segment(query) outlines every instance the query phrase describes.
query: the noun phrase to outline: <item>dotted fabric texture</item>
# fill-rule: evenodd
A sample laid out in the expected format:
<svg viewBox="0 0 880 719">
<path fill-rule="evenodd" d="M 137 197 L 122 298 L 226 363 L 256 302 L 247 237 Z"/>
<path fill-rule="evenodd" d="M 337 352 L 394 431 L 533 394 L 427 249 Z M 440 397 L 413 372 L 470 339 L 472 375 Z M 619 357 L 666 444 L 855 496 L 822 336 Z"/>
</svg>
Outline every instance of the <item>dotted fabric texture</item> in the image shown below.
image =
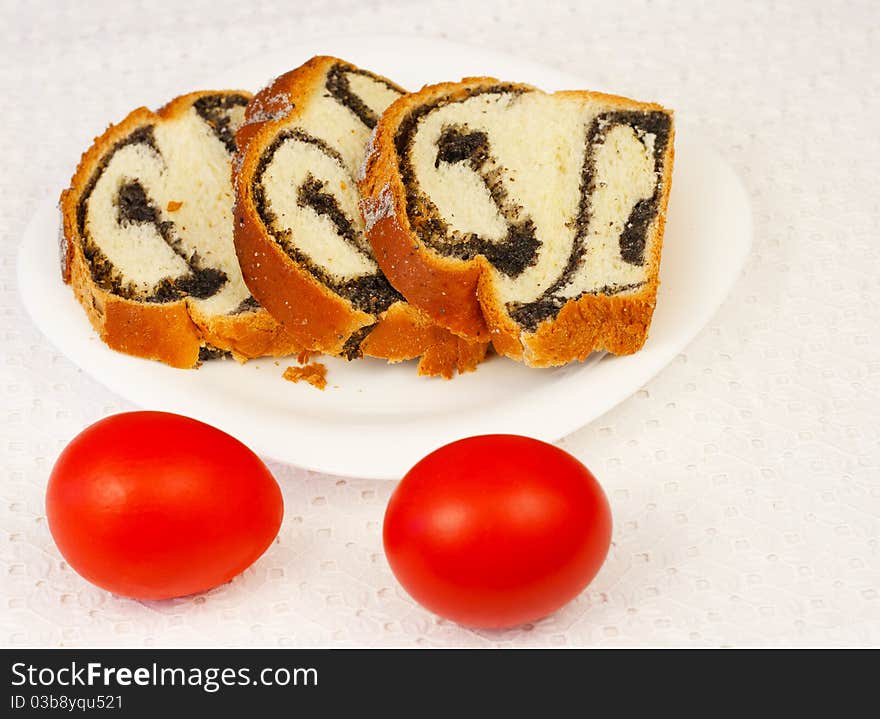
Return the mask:
<svg viewBox="0 0 880 719">
<path fill-rule="evenodd" d="M 8 105 L 0 146 L 6 165 L 0 177 L 0 646 L 356 646 L 494 647 L 880 645 L 880 309 L 880 195 L 878 191 L 880 10 L 875 2 L 669 3 L 634 0 L 534 4 L 528 1 L 424 3 L 385 2 L 255 3 L 197 0 L 189 2 L 3 2 L 0 80 Z M 589 465 L 607 490 L 615 521 L 612 551 L 599 576 L 578 599 L 551 617 L 511 631 L 474 631 L 440 620 L 415 604 L 395 582 L 381 548 L 381 521 L 393 482 L 340 479 L 271 463 L 285 495 L 286 515 L 279 538 L 259 562 L 232 582 L 196 598 L 143 603 L 116 597 L 84 582 L 63 562 L 47 530 L 43 504 L 46 479 L 59 450 L 83 427 L 111 413 L 135 409 L 67 361 L 29 322 L 16 292 L 15 257 L 21 232 L 41 199 L 58 196 L 91 138 L 139 104 L 156 106 L 237 59 L 294 46 L 299 38 L 373 32 L 433 35 L 486 46 L 587 76 L 608 89 L 672 106 L 733 164 L 746 186 L 754 210 L 755 246 L 742 276 L 718 314 L 677 359 L 630 399 L 559 444 Z"/>
</svg>

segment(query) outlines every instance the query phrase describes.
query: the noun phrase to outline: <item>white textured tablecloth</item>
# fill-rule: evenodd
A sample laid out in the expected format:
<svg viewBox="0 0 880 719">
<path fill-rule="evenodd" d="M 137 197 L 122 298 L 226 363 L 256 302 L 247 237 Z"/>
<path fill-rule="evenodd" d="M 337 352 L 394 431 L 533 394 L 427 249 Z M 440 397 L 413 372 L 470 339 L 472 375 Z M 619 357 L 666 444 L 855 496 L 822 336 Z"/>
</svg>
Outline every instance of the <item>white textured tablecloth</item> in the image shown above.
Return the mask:
<svg viewBox="0 0 880 719">
<path fill-rule="evenodd" d="M 638 1 L 546 3 L 512 1 L 435 3 L 373 2 L 39 2 L 2 0 L 1 79 L 5 103 L 0 154 L 5 160 L 0 189 L 0 646 L 561 646 L 678 645 L 685 646 L 880 645 L 880 310 L 880 131 L 880 11 L 876 2 L 829 2 L 708 3 Z M 57 194 L 94 135 L 138 104 L 162 99 L 241 56 L 293 47 L 299 38 L 380 31 L 442 36 L 506 51 L 583 74 L 625 94 L 661 101 L 701 130 L 741 174 L 753 204 L 756 240 L 745 273 L 718 314 L 676 360 L 628 401 L 560 443 L 592 469 L 609 492 L 615 523 L 612 552 L 597 579 L 577 600 L 546 620 L 508 632 L 468 631 L 423 611 L 398 588 L 381 551 L 381 520 L 393 483 L 333 478 L 272 464 L 284 492 L 287 513 L 279 538 L 259 562 L 232 583 L 195 598 L 155 603 L 119 599 L 82 581 L 61 559 L 47 531 L 43 503 L 46 478 L 58 451 L 84 426 L 110 413 L 134 409 L 68 362 L 30 323 L 15 292 L 15 256 L 20 234 L 40 199 Z"/>
</svg>

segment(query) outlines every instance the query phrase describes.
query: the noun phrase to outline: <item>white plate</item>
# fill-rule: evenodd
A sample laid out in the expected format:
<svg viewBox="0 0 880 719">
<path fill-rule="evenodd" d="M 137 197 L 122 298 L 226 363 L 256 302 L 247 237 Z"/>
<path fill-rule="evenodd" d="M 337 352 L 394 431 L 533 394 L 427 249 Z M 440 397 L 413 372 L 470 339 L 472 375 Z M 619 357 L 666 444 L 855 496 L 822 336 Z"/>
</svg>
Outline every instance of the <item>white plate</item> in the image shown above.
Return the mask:
<svg viewBox="0 0 880 719">
<path fill-rule="evenodd" d="M 474 372 L 449 381 L 417 377 L 413 361 L 390 367 L 377 359 L 351 362 L 327 359 L 329 385 L 323 393 L 308 385 L 285 382 L 280 376 L 287 363 L 264 359 L 241 366 L 231 360 L 208 362 L 196 371 L 185 371 L 112 352 L 99 341 L 69 288 L 60 279 L 57 242 L 59 219 L 54 201 L 41 207 L 25 232 L 17 267 L 22 298 L 35 323 L 63 353 L 103 384 L 139 406 L 186 414 L 224 429 L 267 457 L 331 474 L 375 478 L 399 478 L 424 454 L 455 439 L 486 433 L 518 433 L 553 442 L 589 422 L 634 392 L 670 361 L 702 328 L 730 290 L 747 256 L 751 238 L 751 216 L 746 194 L 733 171 L 716 153 L 695 139 L 684 118 L 678 118 L 674 180 L 664 244 L 659 297 L 648 341 L 642 351 L 629 357 L 593 356 L 587 362 L 549 370 L 532 370 L 495 356 Z M 548 90 L 589 87 L 587 81 L 512 57 L 434 39 L 380 38 L 340 38 L 302 44 L 281 56 L 256 58 L 217 77 L 203 87 L 257 87 L 316 53 L 333 54 L 392 77 L 407 87 L 479 73 L 532 83 Z"/>
</svg>

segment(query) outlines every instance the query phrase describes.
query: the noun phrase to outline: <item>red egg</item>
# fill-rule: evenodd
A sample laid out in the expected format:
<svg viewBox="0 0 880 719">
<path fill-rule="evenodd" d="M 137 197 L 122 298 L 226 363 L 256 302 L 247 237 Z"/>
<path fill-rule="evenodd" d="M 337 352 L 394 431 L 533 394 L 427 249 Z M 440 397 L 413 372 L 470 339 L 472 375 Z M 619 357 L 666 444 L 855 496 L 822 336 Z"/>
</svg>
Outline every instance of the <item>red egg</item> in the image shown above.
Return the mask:
<svg viewBox="0 0 880 719">
<path fill-rule="evenodd" d="M 529 438 L 510 435 L 487 435 L 462 440 L 442 447 L 418 462 L 405 476 L 391 497 L 384 519 L 384 547 L 391 569 L 405 590 L 422 605 L 437 614 L 467 626 L 491 628 L 510 627 L 549 615 L 578 595 L 597 574 L 609 550 L 612 524 L 608 500 L 595 478 L 581 462 L 555 446 Z"/>
<path fill-rule="evenodd" d="M 89 426 L 66 446 L 52 470 L 47 490 L 46 507 L 49 528 L 62 555 L 74 570 L 93 584 L 118 594 L 139 599 L 161 599 L 199 593 L 228 581 L 255 562 L 276 537 L 283 515 L 283 499 L 277 483 L 265 464 L 241 442 L 218 429 L 192 419 L 168 413 L 147 411 L 116 414 Z"/>
</svg>

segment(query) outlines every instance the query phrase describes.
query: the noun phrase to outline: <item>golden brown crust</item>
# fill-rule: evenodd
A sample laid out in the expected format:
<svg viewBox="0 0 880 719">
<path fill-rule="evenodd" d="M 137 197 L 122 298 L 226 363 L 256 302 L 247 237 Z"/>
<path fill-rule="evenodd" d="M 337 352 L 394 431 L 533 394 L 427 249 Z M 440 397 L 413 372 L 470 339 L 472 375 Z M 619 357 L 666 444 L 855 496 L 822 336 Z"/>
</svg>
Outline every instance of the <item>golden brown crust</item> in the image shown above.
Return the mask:
<svg viewBox="0 0 880 719">
<path fill-rule="evenodd" d="M 261 137 L 263 142 L 268 138 L 274 138 L 276 133 L 303 112 L 306 99 L 315 88 L 323 79 L 327 71 L 336 63 L 348 64 L 341 60 L 328 56 L 316 56 L 300 66 L 277 77 L 268 85 L 253 95 L 246 109 L 244 122 L 236 133 L 237 163 L 243 162 L 250 145 L 255 139 Z M 240 179 L 245 176 L 240 169 L 237 173 Z"/>
<path fill-rule="evenodd" d="M 188 303 L 188 308 L 191 319 L 199 331 L 204 341 L 212 347 L 228 352 L 239 362 L 265 356 L 282 357 L 296 354 L 301 351 L 302 344 L 264 309 L 241 314 L 205 316 L 200 313 L 195 303 Z"/>
<path fill-rule="evenodd" d="M 664 190 L 648 244 L 653 248 L 647 264 L 649 280 L 639 291 L 618 295 L 586 295 L 569 301 L 556 317 L 541 322 L 534 333 L 523 332 L 498 301 L 498 293 L 493 291 L 491 266 L 482 255 L 468 261 L 442 256 L 423 244 L 411 224 L 406 208 L 406 193 L 397 160 L 394 133 L 413 108 L 441 96 L 460 101 L 478 89 L 499 85 L 497 78 L 481 77 L 429 86 L 395 101 L 382 116 L 373 142 L 373 151 L 367 160 L 365 176 L 359 184 L 365 213 L 381 216 L 367 232 L 380 266 L 396 289 L 437 323 L 468 339 L 490 338 L 497 352 L 535 367 L 560 365 L 575 360 L 584 360 L 592 351 L 605 350 L 618 354 L 634 353 L 644 344 L 655 304 L 662 239 L 672 174 L 674 127 L 671 131 L 664 166 Z M 563 91 L 553 96 L 600 102 L 618 109 L 670 111 L 658 105 L 590 91 Z M 516 85 L 518 89 L 533 90 L 530 86 Z"/>
<path fill-rule="evenodd" d="M 401 226 L 409 221 L 395 209 L 395 214 L 378 220 L 371 228 L 368 236 L 378 262 L 391 283 L 410 302 L 438 323 L 455 333 L 475 340 L 486 341 L 490 336 L 476 297 L 477 288 L 483 268 L 481 258 L 471 263 L 439 256 L 428 258 L 425 246 L 415 241 L 412 232 Z M 368 197 L 362 204 L 365 214 L 375 213 L 378 200 Z"/>
<path fill-rule="evenodd" d="M 364 355 L 384 359 L 394 362 L 420 358 L 418 369 L 419 375 L 442 376 L 448 379 L 453 377 L 456 371 L 460 373 L 474 370 L 486 355 L 487 343 L 462 339 L 437 325 L 407 302 L 397 302 L 383 315 L 382 319 L 364 341 L 361 346 Z"/>
<path fill-rule="evenodd" d="M 477 367 L 485 358 L 489 347 L 488 343 L 468 340 L 452 335 L 451 339 L 447 338 L 440 342 L 427 348 L 419 361 L 418 370 L 418 375 L 435 376 L 441 376 L 447 379 L 453 378 L 455 369 L 460 373 L 476 371 Z"/>
<path fill-rule="evenodd" d="M 306 270 L 289 258 L 267 231 L 257 211 L 253 190 L 253 181 L 262 155 L 281 131 L 304 110 L 311 95 L 323 81 L 329 68 L 340 63 L 356 70 L 355 66 L 333 57 L 320 56 L 277 78 L 268 86 L 256 94 L 246 110 L 245 123 L 237 133 L 235 232 L 236 249 L 247 286 L 261 304 L 309 349 L 331 354 L 340 354 L 349 338 L 360 329 L 375 325 L 361 345 L 362 354 L 397 362 L 430 354 L 431 358 L 420 362 L 419 373 L 451 377 L 456 370 L 469 371 L 477 365 L 474 359 L 480 352 L 447 331 L 434 325 L 421 313 L 403 303 L 397 303 L 377 318 L 360 310 L 321 284 Z"/>
<path fill-rule="evenodd" d="M 199 91 L 176 98 L 154 113 L 146 108 L 137 108 L 121 122 L 108 128 L 83 155 L 69 187 L 62 192 L 60 203 L 62 218 L 62 277 L 72 288 L 76 297 L 85 310 L 92 325 L 106 344 L 115 350 L 139 357 L 158 360 L 180 369 L 198 366 L 200 348 L 206 344 L 234 354 L 240 360 L 270 354 L 278 356 L 297 351 L 298 346 L 290 335 L 264 310 L 216 318 L 202 317 L 193 304 L 184 299 L 166 303 L 143 303 L 121 298 L 96 285 L 83 250 L 77 222 L 77 207 L 91 177 L 108 149 L 140 127 L 176 117 L 187 111 L 197 99 L 215 91 Z M 248 96 L 246 91 L 222 91 Z"/>
</svg>

